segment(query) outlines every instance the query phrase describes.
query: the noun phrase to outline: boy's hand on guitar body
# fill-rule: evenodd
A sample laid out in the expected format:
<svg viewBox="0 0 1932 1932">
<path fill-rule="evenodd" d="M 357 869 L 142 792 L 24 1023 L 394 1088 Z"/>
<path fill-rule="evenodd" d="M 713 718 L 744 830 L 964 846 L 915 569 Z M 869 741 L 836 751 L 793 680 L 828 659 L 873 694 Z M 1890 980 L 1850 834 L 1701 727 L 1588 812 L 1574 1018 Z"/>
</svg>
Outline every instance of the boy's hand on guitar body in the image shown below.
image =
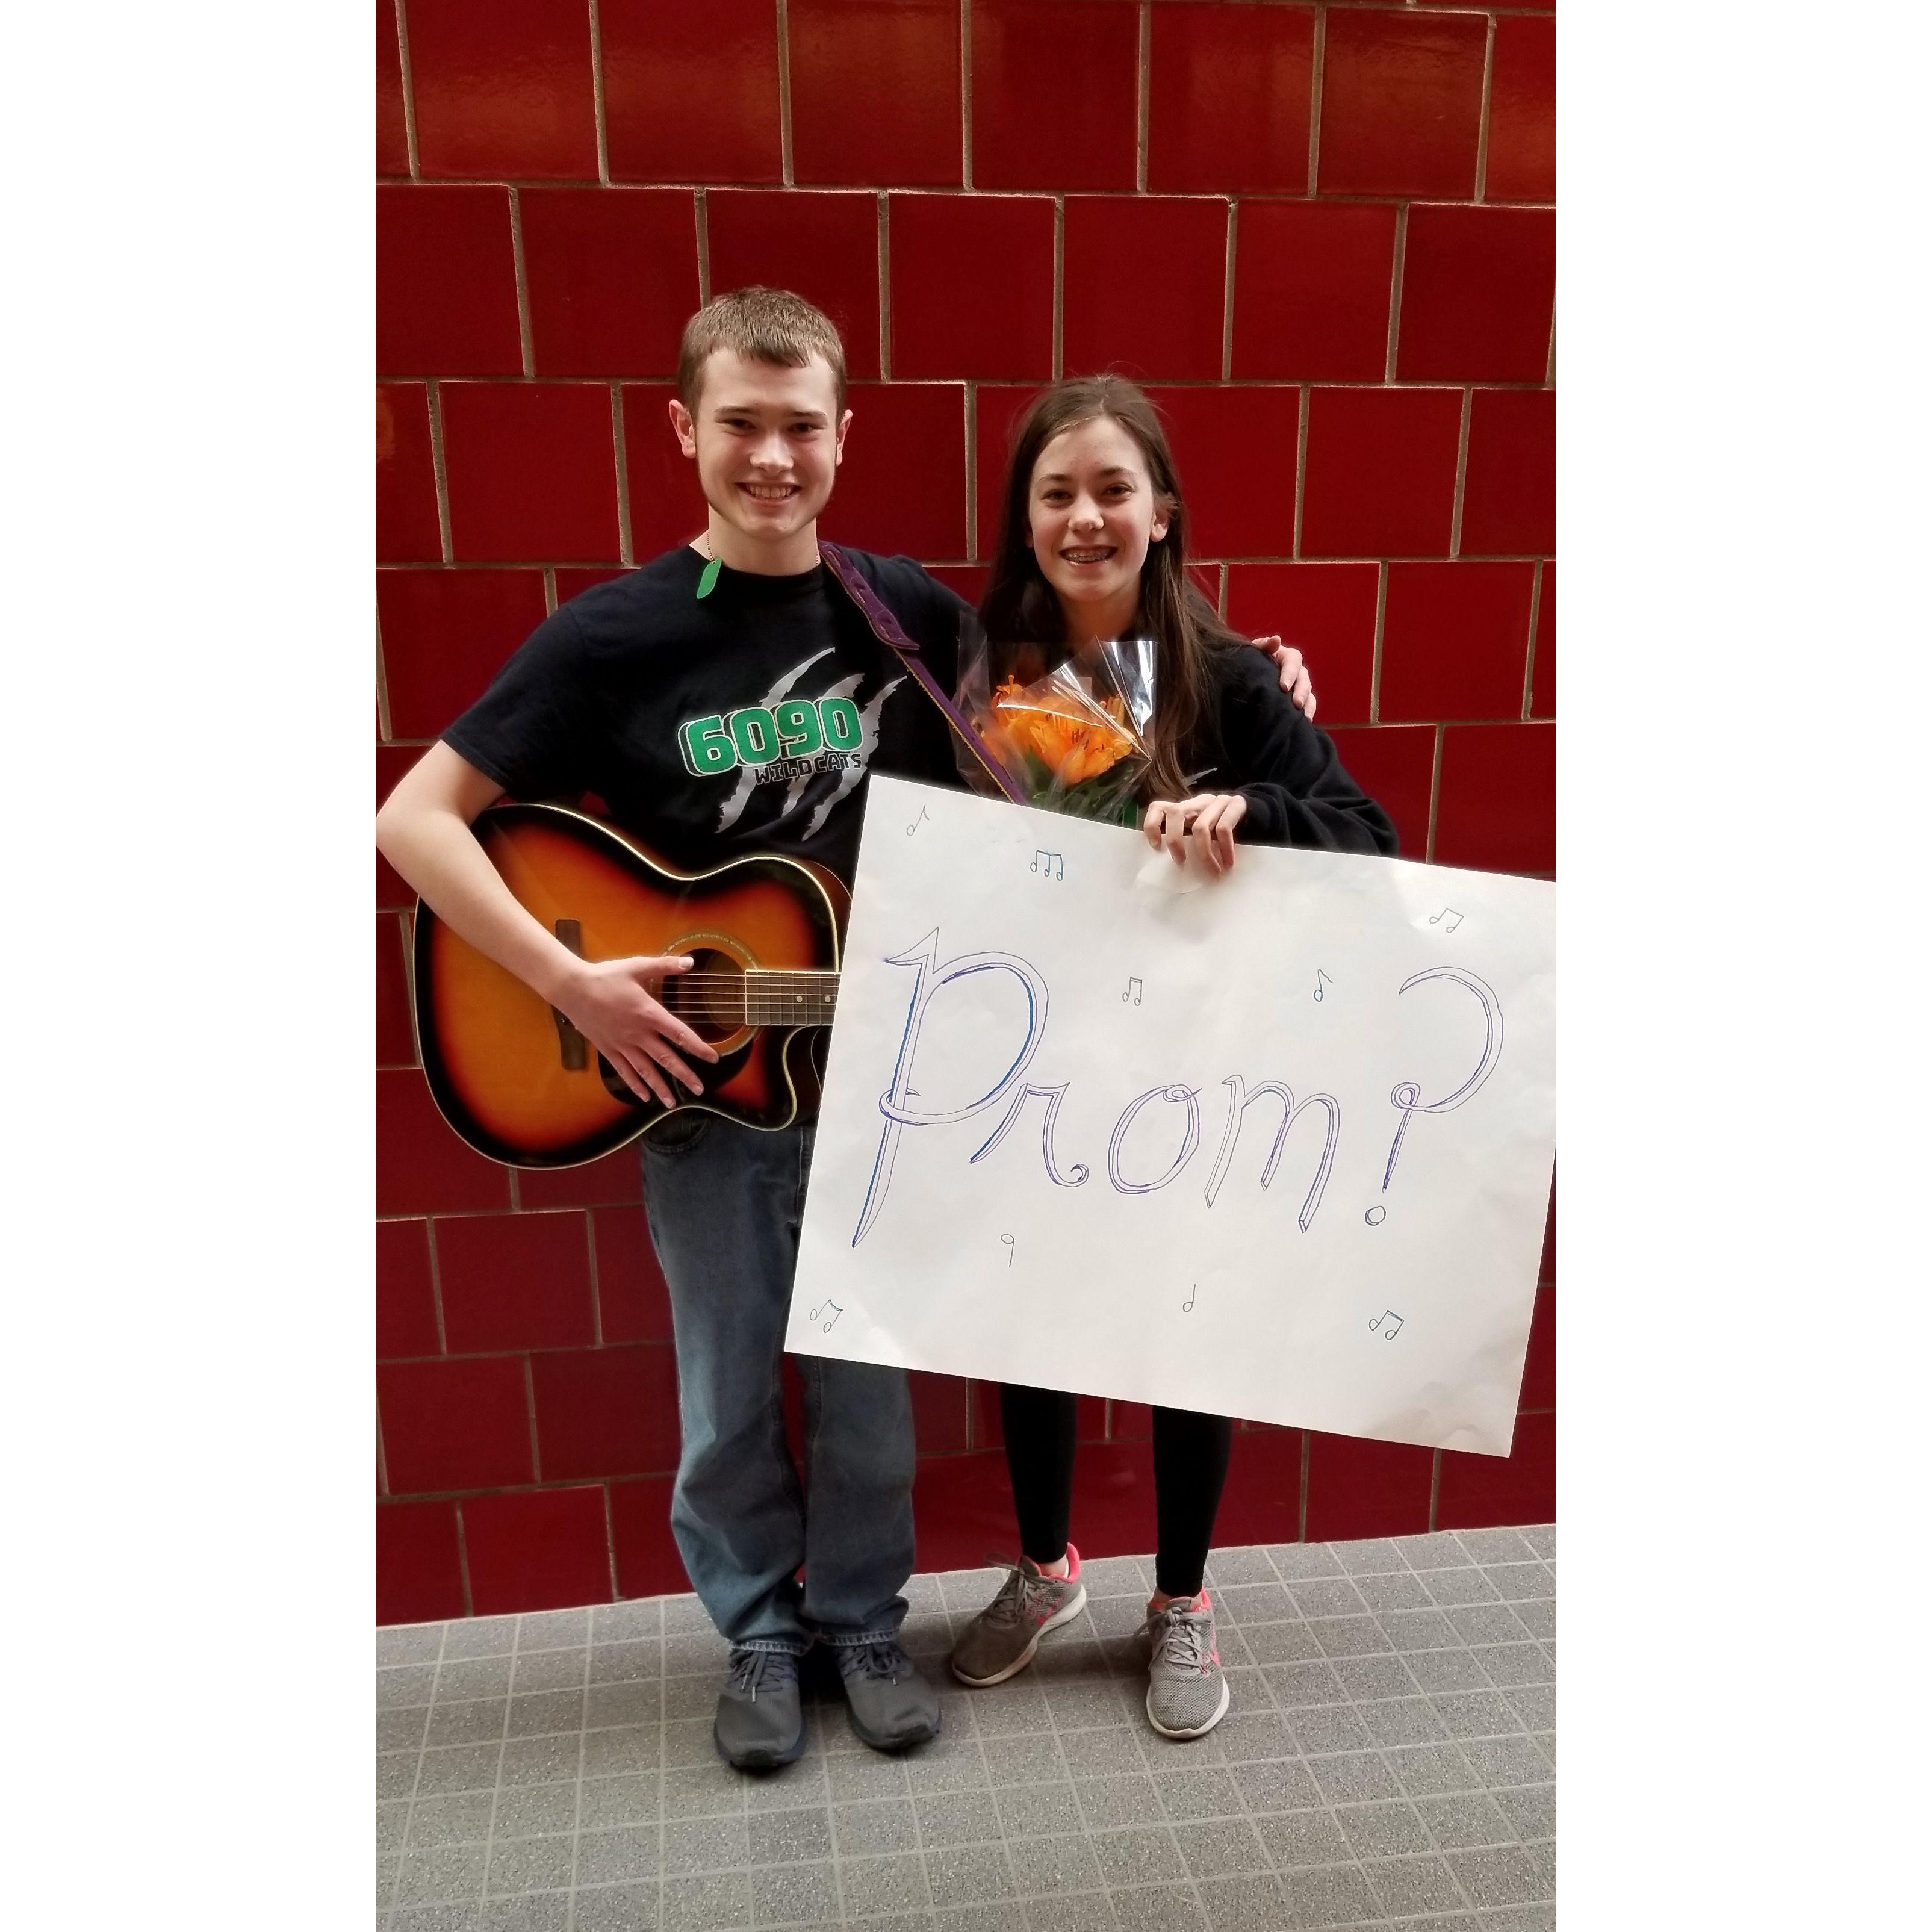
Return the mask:
<svg viewBox="0 0 1932 1932">
<path fill-rule="evenodd" d="M 1147 806 L 1142 828 L 1150 844 L 1157 850 L 1164 845 L 1176 864 L 1184 865 L 1190 854 L 1212 874 L 1224 873 L 1234 865 L 1234 831 L 1248 811 L 1247 799 L 1240 794 L 1203 794 L 1180 801 L 1156 801 Z"/>
<path fill-rule="evenodd" d="M 670 1107 L 676 1100 L 666 1076 L 698 1096 L 704 1090 L 700 1080 L 679 1052 L 715 1064 L 718 1053 L 655 998 L 653 990 L 666 976 L 688 970 L 693 962 L 688 956 L 639 956 L 598 962 L 574 962 L 562 982 L 550 994 L 550 1000 L 639 1096 Z"/>
<path fill-rule="evenodd" d="M 1282 690 L 1312 723 L 1316 715 L 1316 701 L 1310 674 L 1299 650 L 1285 644 L 1279 635 L 1268 635 L 1252 640 L 1254 646 L 1271 656 L 1277 666 Z"/>
</svg>

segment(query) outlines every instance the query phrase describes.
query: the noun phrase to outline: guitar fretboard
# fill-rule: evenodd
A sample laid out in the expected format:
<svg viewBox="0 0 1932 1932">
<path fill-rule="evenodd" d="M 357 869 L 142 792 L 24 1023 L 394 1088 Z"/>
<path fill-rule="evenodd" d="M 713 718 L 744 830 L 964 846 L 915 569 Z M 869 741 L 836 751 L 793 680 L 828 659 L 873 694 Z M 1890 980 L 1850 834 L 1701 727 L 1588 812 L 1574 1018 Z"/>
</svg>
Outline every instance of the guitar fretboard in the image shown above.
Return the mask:
<svg viewBox="0 0 1932 1932">
<path fill-rule="evenodd" d="M 669 1010 L 688 1022 L 750 1026 L 830 1025 L 834 1016 L 838 974 L 824 970 L 785 970 L 752 968 L 742 974 L 697 971 L 666 979 L 661 996 Z"/>
</svg>

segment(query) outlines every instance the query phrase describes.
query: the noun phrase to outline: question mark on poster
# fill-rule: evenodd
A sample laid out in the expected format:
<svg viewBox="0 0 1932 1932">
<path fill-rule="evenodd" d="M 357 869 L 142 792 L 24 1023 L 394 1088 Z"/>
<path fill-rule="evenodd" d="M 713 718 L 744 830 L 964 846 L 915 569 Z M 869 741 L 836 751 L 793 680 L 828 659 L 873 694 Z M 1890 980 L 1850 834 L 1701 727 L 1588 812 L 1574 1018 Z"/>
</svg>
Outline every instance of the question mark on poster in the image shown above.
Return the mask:
<svg viewBox="0 0 1932 1932">
<path fill-rule="evenodd" d="M 1472 1098 L 1487 1079 L 1500 1058 L 1504 1032 L 1502 1011 L 1493 991 L 1477 976 L 1458 969 L 1437 967 L 1414 974 L 1399 988 L 1399 996 L 1426 980 L 1443 980 L 1460 985 L 1478 999 L 1483 1009 L 1486 1030 L 1484 1051 L 1478 1066 L 1461 1087 L 1439 1100 L 1424 1103 L 1418 1082 L 1400 1082 L 1390 1092 L 1390 1103 L 1401 1111 L 1401 1118 L 1392 1142 L 1382 1188 L 1387 1192 L 1412 1118 L 1417 1113 L 1435 1114 L 1454 1110 Z"/>
</svg>

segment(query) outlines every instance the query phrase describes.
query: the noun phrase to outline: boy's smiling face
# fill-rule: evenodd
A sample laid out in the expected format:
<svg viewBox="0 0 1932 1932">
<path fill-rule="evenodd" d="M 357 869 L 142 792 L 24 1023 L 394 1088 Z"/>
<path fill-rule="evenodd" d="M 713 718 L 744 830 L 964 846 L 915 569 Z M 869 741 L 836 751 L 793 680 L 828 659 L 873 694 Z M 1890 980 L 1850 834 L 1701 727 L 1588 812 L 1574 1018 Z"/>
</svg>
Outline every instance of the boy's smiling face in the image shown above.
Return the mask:
<svg viewBox="0 0 1932 1932">
<path fill-rule="evenodd" d="M 812 526 L 830 495 L 850 414 L 838 410 L 835 380 L 829 366 L 815 355 L 800 368 L 746 359 L 728 350 L 719 350 L 704 364 L 693 412 L 674 399 L 670 405 L 670 421 L 684 454 L 697 461 L 700 487 L 710 508 L 716 552 L 734 568 L 803 571 L 816 562 Z"/>
</svg>

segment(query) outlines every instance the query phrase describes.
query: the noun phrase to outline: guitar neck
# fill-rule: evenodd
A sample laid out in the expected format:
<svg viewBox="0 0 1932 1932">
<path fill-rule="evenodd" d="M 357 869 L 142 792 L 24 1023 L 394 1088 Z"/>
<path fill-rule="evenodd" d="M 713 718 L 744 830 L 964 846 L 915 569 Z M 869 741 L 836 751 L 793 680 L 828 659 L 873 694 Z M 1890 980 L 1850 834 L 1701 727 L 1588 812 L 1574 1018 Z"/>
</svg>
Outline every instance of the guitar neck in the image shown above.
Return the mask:
<svg viewBox="0 0 1932 1932">
<path fill-rule="evenodd" d="M 839 974 L 836 970 L 752 968 L 727 976 L 706 973 L 702 970 L 666 979 L 661 994 L 670 1011 L 688 1018 L 699 1015 L 713 1021 L 727 1018 L 746 1026 L 802 1027 L 830 1025 L 833 1020 Z"/>
</svg>

